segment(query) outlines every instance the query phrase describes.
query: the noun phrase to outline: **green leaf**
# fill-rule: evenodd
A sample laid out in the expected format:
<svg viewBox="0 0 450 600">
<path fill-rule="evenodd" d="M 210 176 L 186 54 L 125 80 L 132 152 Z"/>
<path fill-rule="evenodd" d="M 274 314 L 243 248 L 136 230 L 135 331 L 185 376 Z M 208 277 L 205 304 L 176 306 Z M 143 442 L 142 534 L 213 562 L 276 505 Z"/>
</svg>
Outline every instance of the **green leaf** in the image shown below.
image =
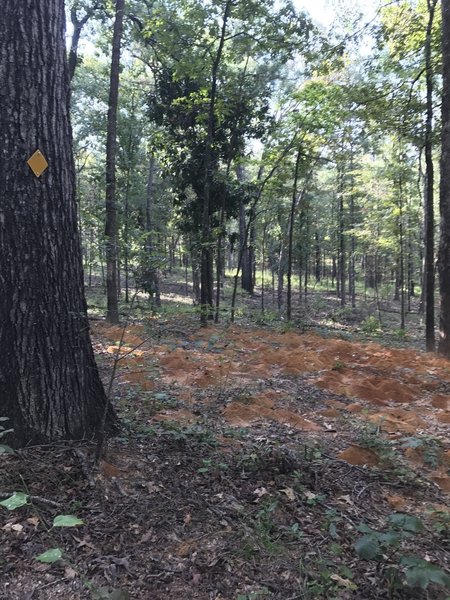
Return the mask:
<svg viewBox="0 0 450 600">
<path fill-rule="evenodd" d="M 405 555 L 400 557 L 400 564 L 404 566 L 410 567 L 414 567 L 423 566 L 423 564 L 427 561 L 425 561 L 419 557 L 414 555 Z"/>
<path fill-rule="evenodd" d="M 336 524 L 332 522 L 329 526 L 329 532 L 330 536 L 334 539 L 338 539 L 339 537 L 337 530 Z"/>
<path fill-rule="evenodd" d="M 4 444 L 0 444 L 0 454 L 14 454 L 14 450 L 9 446 Z"/>
<path fill-rule="evenodd" d="M 37 560 L 44 563 L 53 563 L 61 559 L 62 557 L 62 551 L 58 548 L 52 548 L 41 554 L 36 557 Z"/>
<path fill-rule="evenodd" d="M 9 510 L 13 510 L 27 504 L 28 495 L 22 492 L 14 492 L 14 494 L 8 498 L 0 502 L 0 505 L 3 506 Z"/>
<path fill-rule="evenodd" d="M 390 523 L 403 530 L 408 532 L 415 533 L 421 532 L 423 529 L 423 524 L 421 520 L 414 516 L 409 515 L 401 513 L 395 513 L 389 516 L 389 521 Z"/>
<path fill-rule="evenodd" d="M 407 570 L 405 574 L 407 584 L 411 587 L 419 587 L 422 589 L 426 589 L 430 582 L 430 580 L 426 570 L 420 567 L 414 567 Z"/>
<path fill-rule="evenodd" d="M 425 590 L 430 582 L 447 587 L 450 586 L 450 576 L 438 566 L 415 556 L 406 556 L 401 559 L 400 563 L 409 567 L 406 571 L 405 575 L 407 584 L 412 587 L 419 587 Z"/>
<path fill-rule="evenodd" d="M 81 519 L 73 515 L 59 515 L 54 518 L 53 523 L 53 527 L 73 527 L 85 524 Z"/>
<path fill-rule="evenodd" d="M 130 597 L 128 591 L 124 590 L 116 589 L 111 590 L 107 587 L 101 587 L 92 590 L 93 597 L 99 600 L 129 600 Z"/>
<path fill-rule="evenodd" d="M 355 549 L 359 557 L 365 560 L 371 560 L 375 558 L 379 555 L 380 551 L 380 546 L 376 538 L 370 535 L 366 535 L 361 538 L 355 543 Z"/>
<path fill-rule="evenodd" d="M 363 523 L 361 523 L 357 525 L 356 528 L 360 533 L 364 533 L 368 534 L 370 533 L 374 533 L 374 530 L 368 526 Z"/>
<path fill-rule="evenodd" d="M 408 437 L 410 438 L 405 438 L 401 444 L 402 448 L 418 448 L 422 446 L 423 444 L 422 440 L 412 437 Z"/>
<path fill-rule="evenodd" d="M 429 577 L 431 582 L 447 587 L 450 587 L 450 576 L 440 568 L 434 566 L 434 567 L 429 573 Z"/>
<path fill-rule="evenodd" d="M 388 532 L 380 534 L 379 533 L 379 538 L 380 542 L 389 546 L 395 545 L 399 543 L 402 539 L 401 535 L 397 532 L 392 531 L 388 531 Z"/>
</svg>

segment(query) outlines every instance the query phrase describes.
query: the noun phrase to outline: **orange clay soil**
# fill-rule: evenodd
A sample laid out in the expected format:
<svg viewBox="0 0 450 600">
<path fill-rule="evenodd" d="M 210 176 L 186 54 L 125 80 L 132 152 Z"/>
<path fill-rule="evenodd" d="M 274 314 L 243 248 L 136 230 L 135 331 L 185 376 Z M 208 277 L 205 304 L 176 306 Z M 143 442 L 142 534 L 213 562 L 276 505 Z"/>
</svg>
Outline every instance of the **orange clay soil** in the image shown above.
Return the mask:
<svg viewBox="0 0 450 600">
<path fill-rule="evenodd" d="M 203 391 L 203 398 L 230 426 L 247 427 L 263 422 L 278 422 L 290 428 L 308 431 L 318 436 L 332 431 L 339 435 L 342 420 L 357 419 L 379 428 L 380 434 L 390 439 L 401 436 L 427 435 L 441 440 L 444 445 L 448 442 L 448 426 L 450 422 L 450 362 L 434 355 L 411 350 L 386 348 L 374 343 L 358 343 L 293 332 L 282 334 L 266 329 L 248 329 L 236 326 L 226 328 L 210 327 L 196 331 L 184 339 L 173 338 L 162 343 L 146 337 L 144 325 L 133 325 L 126 328 L 119 356 L 119 384 L 137 386 L 144 392 L 167 387 L 177 390 L 179 398 L 187 399 L 182 409 L 177 410 L 157 409 L 152 421 L 171 420 L 185 424 L 197 421 L 200 417 L 189 410 L 190 400 L 199 389 Z M 281 378 L 294 380 L 305 375 L 316 387 L 343 396 L 340 400 L 325 398 L 321 410 L 314 410 L 300 402 L 286 406 L 286 390 L 277 390 L 277 383 Z M 351 444 L 337 457 L 355 465 L 377 466 L 380 462 L 375 451 Z M 116 356 L 122 333 L 122 328 L 95 322 L 93 330 L 103 340 L 102 351 Z M 428 478 L 445 491 L 450 491 L 447 460 L 442 465 L 427 473 Z M 232 389 L 244 389 L 243 396 L 228 402 L 215 402 Z M 405 456 L 413 465 L 424 464 L 417 453 L 405 452 Z M 262 392 L 253 390 L 256 381 L 271 388 Z"/>
</svg>

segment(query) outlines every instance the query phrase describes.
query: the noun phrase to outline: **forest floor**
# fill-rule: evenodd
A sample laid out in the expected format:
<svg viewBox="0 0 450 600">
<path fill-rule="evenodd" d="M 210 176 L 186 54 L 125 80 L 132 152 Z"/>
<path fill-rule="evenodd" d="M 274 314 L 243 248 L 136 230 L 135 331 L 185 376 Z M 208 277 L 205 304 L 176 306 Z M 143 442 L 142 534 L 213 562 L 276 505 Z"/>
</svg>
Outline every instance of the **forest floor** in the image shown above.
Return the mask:
<svg viewBox="0 0 450 600">
<path fill-rule="evenodd" d="M 118 369 L 114 383 L 114 401 L 123 423 L 121 434 L 108 442 L 106 458 L 94 469 L 91 444 L 65 444 L 27 449 L 2 457 L 1 492 L 21 490 L 30 496 L 28 505 L 9 512 L 1 508 L 0 598 L 11 600 L 87 599 L 188 600 L 253 600 L 425 598 L 449 598 L 446 576 L 450 557 L 449 469 L 450 361 L 420 351 L 419 318 L 404 336 L 392 321 L 380 332 L 364 310 L 342 310 L 327 294 L 311 297 L 308 310 L 297 307 L 295 326 L 287 326 L 268 313 L 255 317 L 258 298 L 249 300 L 237 323 L 199 327 L 198 318 L 175 287 L 164 296 L 166 311 L 150 317 L 137 306 L 124 328 L 108 326 L 102 319 L 92 321 L 93 340 L 102 372 L 107 383 L 115 357 Z M 73 528 L 51 528 L 53 517 L 71 513 L 85 523 Z M 49 565 L 36 560 L 35 556 L 55 546 L 63 551 L 63 558 Z"/>
</svg>

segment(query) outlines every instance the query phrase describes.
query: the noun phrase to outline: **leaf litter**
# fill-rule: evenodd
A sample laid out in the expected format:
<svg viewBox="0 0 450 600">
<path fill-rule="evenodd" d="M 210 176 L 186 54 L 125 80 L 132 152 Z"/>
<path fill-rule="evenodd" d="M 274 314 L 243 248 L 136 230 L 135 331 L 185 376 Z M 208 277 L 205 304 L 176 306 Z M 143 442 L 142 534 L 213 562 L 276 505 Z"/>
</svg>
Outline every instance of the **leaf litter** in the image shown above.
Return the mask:
<svg viewBox="0 0 450 600">
<path fill-rule="evenodd" d="M 126 328 L 115 387 L 115 401 L 124 423 L 123 433 L 109 443 L 108 457 L 92 470 L 94 486 L 88 484 L 79 452 L 92 460 L 90 444 L 57 445 L 4 455 L 0 491 L 21 489 L 31 497 L 50 498 L 75 519 L 70 530 L 50 527 L 62 509 L 32 502 L 2 513 L 0 599 L 106 598 L 235 600 L 239 598 L 358 598 L 446 598 L 442 586 L 431 584 L 426 591 L 404 585 L 393 588 L 374 561 L 359 559 L 354 549 L 360 525 L 382 532 L 394 512 L 416 515 L 426 524 L 423 533 L 404 542 L 404 551 L 444 568 L 448 565 L 448 504 L 450 455 L 447 432 L 450 398 L 450 362 L 428 354 L 289 331 L 283 334 L 267 328 L 217 327 L 199 329 L 188 321 L 184 335 L 154 336 L 147 323 L 136 323 Z M 106 374 L 123 330 L 97 321 L 93 326 L 96 349 Z M 64 559 L 48 565 L 35 559 L 57 547 Z"/>
</svg>

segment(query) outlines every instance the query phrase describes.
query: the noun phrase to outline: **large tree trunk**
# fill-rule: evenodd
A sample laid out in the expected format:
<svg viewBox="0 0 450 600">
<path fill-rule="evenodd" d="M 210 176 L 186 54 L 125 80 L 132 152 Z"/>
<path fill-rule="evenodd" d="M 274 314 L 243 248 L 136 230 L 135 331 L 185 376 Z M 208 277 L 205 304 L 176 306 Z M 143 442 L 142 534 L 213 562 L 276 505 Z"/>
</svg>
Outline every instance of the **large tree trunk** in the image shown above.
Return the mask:
<svg viewBox="0 0 450 600">
<path fill-rule="evenodd" d="M 450 0 L 442 0 L 442 38 L 443 72 L 442 121 L 442 145 L 441 164 L 440 199 L 440 207 L 441 225 L 439 255 L 440 305 L 440 319 L 438 351 L 450 359 Z"/>
<path fill-rule="evenodd" d="M 98 431 L 107 400 L 99 376 L 91 346 L 83 287 L 82 260 L 77 224 L 75 193 L 75 170 L 72 153 L 72 139 L 69 118 L 69 82 L 65 46 L 64 3 L 59 0 L 37 0 L 31 1 L 3 0 L 0 24 L 0 131 L 2 139 L 2 164 L 0 172 L 0 415 L 10 418 L 8 425 L 14 428 L 11 443 L 17 445 L 66 439 L 90 438 Z M 26 162 L 38 148 L 46 158 L 49 166 L 38 178 Z M 114 414 L 108 410 L 108 422 Z"/>
<path fill-rule="evenodd" d="M 107 276 L 107 321 L 114 324 L 119 322 L 117 268 L 118 246 L 117 209 L 116 196 L 116 165 L 117 137 L 117 109 L 118 103 L 119 81 L 121 43 L 123 26 L 124 0 L 116 0 L 116 12 L 113 35 L 109 94 L 106 151 L 106 198 L 105 225 Z"/>
</svg>

